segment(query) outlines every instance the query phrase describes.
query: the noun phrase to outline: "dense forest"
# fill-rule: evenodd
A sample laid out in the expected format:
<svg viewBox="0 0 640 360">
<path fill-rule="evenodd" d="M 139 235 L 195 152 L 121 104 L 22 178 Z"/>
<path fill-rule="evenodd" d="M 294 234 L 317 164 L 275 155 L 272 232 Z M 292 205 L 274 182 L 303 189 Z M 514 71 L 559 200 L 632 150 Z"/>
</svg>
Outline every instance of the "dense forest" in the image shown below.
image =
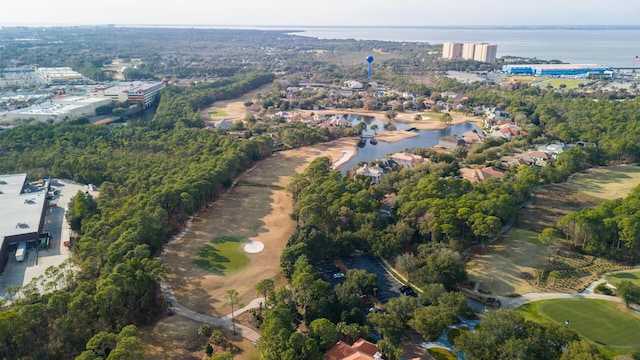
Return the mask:
<svg viewBox="0 0 640 360">
<path fill-rule="evenodd" d="M 107 348 L 113 350 L 130 343 L 136 329 L 126 326 L 146 324 L 162 313 L 164 306 L 159 295 L 159 279 L 163 268 L 154 257 L 168 238 L 181 227 L 187 216 L 218 196 L 236 175 L 254 162 L 271 154 L 273 141 L 267 136 L 242 141 L 202 129 L 197 113 L 198 108 L 189 101 L 200 96 L 201 89 L 183 89 L 178 97 L 171 89 L 164 93 L 157 115 L 159 120 L 135 126 L 100 126 L 64 123 L 53 125 L 40 123 L 16 127 L 0 133 L 0 173 L 25 171 L 33 178 L 49 176 L 100 185 L 101 196 L 95 200 L 80 193 L 70 202 L 68 214 L 72 226 L 81 234 L 74 248 L 74 260 L 79 270 L 65 288 L 40 295 L 36 287 L 29 287 L 29 296 L 21 297 L 0 314 L 0 354 L 7 358 L 56 358 L 67 359 L 88 350 L 81 358 L 93 359 Z M 263 84 L 249 75 L 220 85 L 219 90 L 240 88 L 243 92 Z M 178 103 L 186 104 L 176 109 Z"/>
</svg>

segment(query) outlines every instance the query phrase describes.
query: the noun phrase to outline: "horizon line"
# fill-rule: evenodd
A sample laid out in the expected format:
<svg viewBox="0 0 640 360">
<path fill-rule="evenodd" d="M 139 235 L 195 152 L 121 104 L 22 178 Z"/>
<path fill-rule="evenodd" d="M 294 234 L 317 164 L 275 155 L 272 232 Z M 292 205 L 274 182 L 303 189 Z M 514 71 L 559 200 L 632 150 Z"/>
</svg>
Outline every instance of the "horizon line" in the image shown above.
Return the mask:
<svg viewBox="0 0 640 360">
<path fill-rule="evenodd" d="M 277 28 L 279 29 L 296 28 L 396 28 L 400 29 L 404 28 L 408 29 L 425 28 L 513 28 L 557 28 L 578 29 L 582 28 L 589 29 L 618 29 L 622 28 L 631 29 L 640 29 L 640 25 L 634 24 L 621 25 L 619 24 L 550 24 L 508 25 L 472 25 L 468 24 L 446 25 L 304 25 L 300 24 L 296 25 L 288 24 L 277 25 L 273 24 L 198 24 L 185 24 L 169 23 L 147 24 L 104 23 L 85 24 L 80 23 L 16 23 L 12 24 L 0 24 L 0 28 L 7 27 L 111 27 L 151 27 L 214 28 Z"/>
</svg>

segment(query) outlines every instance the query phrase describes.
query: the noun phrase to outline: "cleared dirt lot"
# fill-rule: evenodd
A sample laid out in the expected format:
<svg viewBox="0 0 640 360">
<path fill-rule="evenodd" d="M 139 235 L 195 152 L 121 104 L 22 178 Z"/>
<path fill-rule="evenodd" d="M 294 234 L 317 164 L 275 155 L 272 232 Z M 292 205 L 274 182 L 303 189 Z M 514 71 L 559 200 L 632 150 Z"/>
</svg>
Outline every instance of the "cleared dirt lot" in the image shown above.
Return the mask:
<svg viewBox="0 0 640 360">
<path fill-rule="evenodd" d="M 342 139 L 329 143 L 275 153 L 272 157 L 257 164 L 253 170 L 243 175 L 234 189 L 228 194 L 211 205 L 194 219 L 192 228 L 183 238 L 172 244 L 165 254 L 164 263 L 167 269 L 167 280 L 173 289 L 178 301 L 185 306 L 195 311 L 214 316 L 223 316 L 230 313 L 230 307 L 226 305 L 223 296 L 228 289 L 234 289 L 239 292 L 242 303 L 247 304 L 256 296 L 253 286 L 261 278 L 273 278 L 277 286 L 285 283 L 280 272 L 279 260 L 280 254 L 295 227 L 295 223 L 288 217 L 293 205 L 291 198 L 284 189 L 294 173 L 302 171 L 313 159 L 322 156 L 330 156 L 333 162 L 343 155 L 342 150 L 354 150 L 358 139 Z M 221 236 L 235 236 L 264 243 L 265 247 L 262 252 L 255 254 L 248 254 L 249 264 L 244 268 L 226 276 L 211 274 L 197 267 L 193 261 L 195 254 L 212 239 Z"/>
</svg>

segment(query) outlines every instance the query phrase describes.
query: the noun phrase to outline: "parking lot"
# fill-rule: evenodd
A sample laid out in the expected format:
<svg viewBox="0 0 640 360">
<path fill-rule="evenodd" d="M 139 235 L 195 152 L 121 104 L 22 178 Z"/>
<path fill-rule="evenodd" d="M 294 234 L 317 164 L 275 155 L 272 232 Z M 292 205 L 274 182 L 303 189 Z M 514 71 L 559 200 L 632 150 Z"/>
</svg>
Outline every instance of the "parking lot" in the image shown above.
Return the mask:
<svg viewBox="0 0 640 360">
<path fill-rule="evenodd" d="M 79 191 L 87 191 L 96 197 L 97 192 L 89 190 L 86 186 L 67 180 L 57 180 L 53 179 L 51 185 L 51 191 L 58 190 L 57 195 L 50 201 L 45 213 L 43 232 L 50 232 L 51 238 L 48 248 L 39 248 L 37 245 L 29 248 L 25 254 L 24 261 L 18 262 L 15 258 L 15 250 L 8 253 L 9 258 L 3 272 L 0 276 L 0 297 L 9 297 L 5 290 L 9 287 L 22 287 L 30 283 L 32 279 L 44 276 L 47 268 L 60 265 L 70 257 L 71 252 L 64 244 L 64 240 L 69 238 L 69 227 L 65 219 L 65 209 L 70 199 Z M 40 291 L 44 291 L 43 287 L 39 286 Z"/>
<path fill-rule="evenodd" d="M 378 301 L 385 304 L 390 298 L 401 296 L 400 288 L 403 284 L 401 283 L 385 270 L 383 266 L 371 255 L 358 255 L 341 259 L 347 269 L 360 269 L 365 270 L 370 273 L 376 274 L 378 278 L 378 285 L 376 293 L 373 294 Z"/>
<path fill-rule="evenodd" d="M 333 286 L 335 286 L 343 282 L 345 278 L 335 278 L 333 275 L 342 271 L 337 265 L 332 262 L 328 262 L 322 261 L 324 262 L 318 262 L 313 264 L 314 268 L 316 269 L 318 273 L 320 278 L 328 282 Z"/>
</svg>

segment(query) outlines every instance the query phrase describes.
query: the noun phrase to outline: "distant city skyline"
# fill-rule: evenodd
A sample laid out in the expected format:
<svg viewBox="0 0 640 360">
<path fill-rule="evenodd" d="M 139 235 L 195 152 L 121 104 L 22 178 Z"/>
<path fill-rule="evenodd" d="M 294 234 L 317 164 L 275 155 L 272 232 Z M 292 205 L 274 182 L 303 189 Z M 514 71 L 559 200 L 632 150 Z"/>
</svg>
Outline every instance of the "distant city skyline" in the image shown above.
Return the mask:
<svg viewBox="0 0 640 360">
<path fill-rule="evenodd" d="M 242 26 L 289 26 L 293 27 L 316 26 L 446 26 L 465 25 L 469 26 L 548 25 L 640 25 L 636 15 L 640 13 L 640 2 L 613 0 L 604 3 L 598 0 L 539 0 L 534 3 L 528 2 L 497 0 L 482 2 L 475 0 L 440 1 L 408 0 L 398 3 L 381 0 L 371 0 L 367 3 L 341 0 L 328 0 L 302 3 L 298 0 L 256 0 L 203 2 L 199 0 L 182 0 L 178 2 L 141 0 L 134 1 L 116 0 L 99 3 L 90 3 L 78 0 L 31 0 L 4 2 L 0 8 L 0 26 L 30 25 L 35 26 L 76 25 L 140 25 L 209 26 L 229 27 Z"/>
</svg>

